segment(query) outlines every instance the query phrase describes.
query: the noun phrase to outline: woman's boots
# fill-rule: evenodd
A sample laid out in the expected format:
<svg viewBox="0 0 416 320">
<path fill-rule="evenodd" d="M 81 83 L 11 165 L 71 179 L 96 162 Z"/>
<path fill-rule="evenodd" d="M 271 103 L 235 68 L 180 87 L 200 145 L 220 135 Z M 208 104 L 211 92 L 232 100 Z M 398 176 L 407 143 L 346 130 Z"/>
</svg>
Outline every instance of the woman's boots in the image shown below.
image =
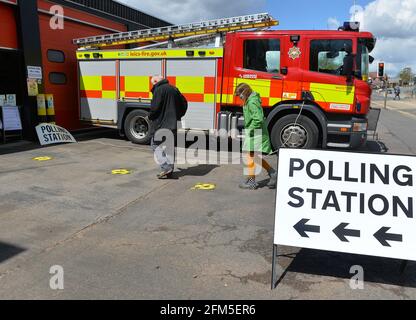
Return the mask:
<svg viewBox="0 0 416 320">
<path fill-rule="evenodd" d="M 266 185 L 271 189 L 276 189 L 277 185 L 277 181 L 278 175 L 277 171 L 273 170 L 272 172 L 269 172 L 270 180 L 268 184 Z"/>
<path fill-rule="evenodd" d="M 240 189 L 249 190 L 257 190 L 259 187 L 255 179 L 255 177 L 250 177 L 244 182 L 243 182 L 239 185 Z"/>
<path fill-rule="evenodd" d="M 256 190 L 259 188 L 259 184 L 256 181 L 255 177 L 250 177 L 245 181 L 243 182 L 239 185 L 240 189 L 251 190 Z M 271 189 L 275 189 L 277 186 L 277 180 L 278 176 L 277 171 L 272 170 L 274 171 L 270 172 L 269 173 L 270 179 L 267 185 L 267 187 Z"/>
</svg>

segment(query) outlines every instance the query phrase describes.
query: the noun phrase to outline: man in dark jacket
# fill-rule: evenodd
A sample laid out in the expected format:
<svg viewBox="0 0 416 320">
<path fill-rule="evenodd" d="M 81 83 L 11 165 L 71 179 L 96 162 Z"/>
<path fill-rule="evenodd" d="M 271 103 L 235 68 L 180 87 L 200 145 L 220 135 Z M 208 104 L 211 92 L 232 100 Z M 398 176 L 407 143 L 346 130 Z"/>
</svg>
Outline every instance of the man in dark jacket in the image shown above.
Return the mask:
<svg viewBox="0 0 416 320">
<path fill-rule="evenodd" d="M 177 88 L 169 84 L 169 81 L 160 76 L 154 76 L 151 81 L 153 85 L 152 91 L 153 96 L 149 118 L 153 123 L 153 129 L 155 134 L 159 131 L 166 130 L 173 133 L 173 138 L 176 138 L 178 123 L 180 120 L 182 101 L 180 93 Z M 166 140 L 162 146 L 162 140 L 156 139 L 154 135 L 151 141 L 151 146 L 154 151 L 156 160 L 161 168 L 161 172 L 156 176 L 160 179 L 170 177 L 174 171 L 175 153 L 175 140 L 171 141 Z M 164 136 L 167 131 L 163 131 L 162 136 Z"/>
</svg>

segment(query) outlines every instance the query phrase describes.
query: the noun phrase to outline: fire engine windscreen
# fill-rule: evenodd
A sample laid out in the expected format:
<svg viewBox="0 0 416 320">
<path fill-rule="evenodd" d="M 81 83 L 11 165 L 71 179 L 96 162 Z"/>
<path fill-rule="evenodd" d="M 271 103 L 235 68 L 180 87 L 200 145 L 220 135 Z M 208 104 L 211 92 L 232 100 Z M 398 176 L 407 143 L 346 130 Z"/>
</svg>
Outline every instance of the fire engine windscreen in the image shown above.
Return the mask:
<svg viewBox="0 0 416 320">
<path fill-rule="evenodd" d="M 313 71 L 335 75 L 343 75 L 344 61 L 348 54 L 352 52 L 352 40 L 311 40 L 310 65 L 310 70 Z"/>
</svg>

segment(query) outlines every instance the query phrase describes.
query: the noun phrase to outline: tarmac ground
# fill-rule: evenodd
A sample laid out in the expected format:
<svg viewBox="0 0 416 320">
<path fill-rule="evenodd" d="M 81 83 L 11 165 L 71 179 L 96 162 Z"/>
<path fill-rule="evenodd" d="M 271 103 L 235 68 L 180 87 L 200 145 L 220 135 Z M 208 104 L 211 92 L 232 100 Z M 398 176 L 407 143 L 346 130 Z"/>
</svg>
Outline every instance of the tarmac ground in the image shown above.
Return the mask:
<svg viewBox="0 0 416 320">
<path fill-rule="evenodd" d="M 274 219 L 275 190 L 266 189 L 267 175 L 261 175 L 262 187 L 259 191 L 245 191 L 237 188 L 242 179 L 242 166 L 238 164 L 220 164 L 178 165 L 173 180 L 159 180 L 155 178 L 158 171 L 150 147 L 134 145 L 120 138 L 112 131 L 98 132 L 77 137 L 79 143 L 42 148 L 35 144 L 23 142 L 0 146 L 0 299 L 416 299 L 416 264 L 411 262 L 402 270 L 403 262 L 398 260 L 286 247 L 279 247 L 278 269 L 280 280 L 276 290 L 270 291 Z M 389 103 L 389 108 L 382 111 L 377 133 L 378 139 L 370 140 L 363 151 L 416 155 L 416 103 L 410 101 Z M 365 289 L 352 291 L 350 268 L 355 265 L 363 266 L 365 273 Z M 52 290 L 50 286 L 52 266 L 62 266 L 64 273 L 64 290 Z M 125 175 L 112 175 L 114 169 L 126 169 Z M 34 161 L 38 157 L 50 157 L 49 161 Z M 269 157 L 270 163 L 277 164 L 276 157 Z M 380 100 L 375 99 L 375 107 L 382 106 Z M 237 161 L 241 155 L 235 154 L 230 157 Z"/>
</svg>

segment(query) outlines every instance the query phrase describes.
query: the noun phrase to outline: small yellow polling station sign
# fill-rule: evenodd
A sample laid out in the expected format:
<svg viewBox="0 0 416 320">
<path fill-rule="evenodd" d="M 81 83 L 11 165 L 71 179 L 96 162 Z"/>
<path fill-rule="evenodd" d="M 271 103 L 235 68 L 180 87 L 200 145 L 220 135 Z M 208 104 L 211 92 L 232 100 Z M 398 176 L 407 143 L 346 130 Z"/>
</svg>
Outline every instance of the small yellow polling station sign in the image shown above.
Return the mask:
<svg viewBox="0 0 416 320">
<path fill-rule="evenodd" d="M 53 158 L 48 156 L 40 156 L 38 157 L 32 158 L 33 162 L 34 161 L 42 162 L 49 161 L 53 160 Z"/>
<path fill-rule="evenodd" d="M 216 185 L 215 184 L 203 183 L 199 183 L 195 185 L 191 190 L 200 190 L 211 191 L 216 189 Z"/>
<path fill-rule="evenodd" d="M 127 169 L 114 169 L 116 170 L 112 170 L 111 174 L 114 175 L 128 175 L 132 173 L 132 171 Z"/>
</svg>

